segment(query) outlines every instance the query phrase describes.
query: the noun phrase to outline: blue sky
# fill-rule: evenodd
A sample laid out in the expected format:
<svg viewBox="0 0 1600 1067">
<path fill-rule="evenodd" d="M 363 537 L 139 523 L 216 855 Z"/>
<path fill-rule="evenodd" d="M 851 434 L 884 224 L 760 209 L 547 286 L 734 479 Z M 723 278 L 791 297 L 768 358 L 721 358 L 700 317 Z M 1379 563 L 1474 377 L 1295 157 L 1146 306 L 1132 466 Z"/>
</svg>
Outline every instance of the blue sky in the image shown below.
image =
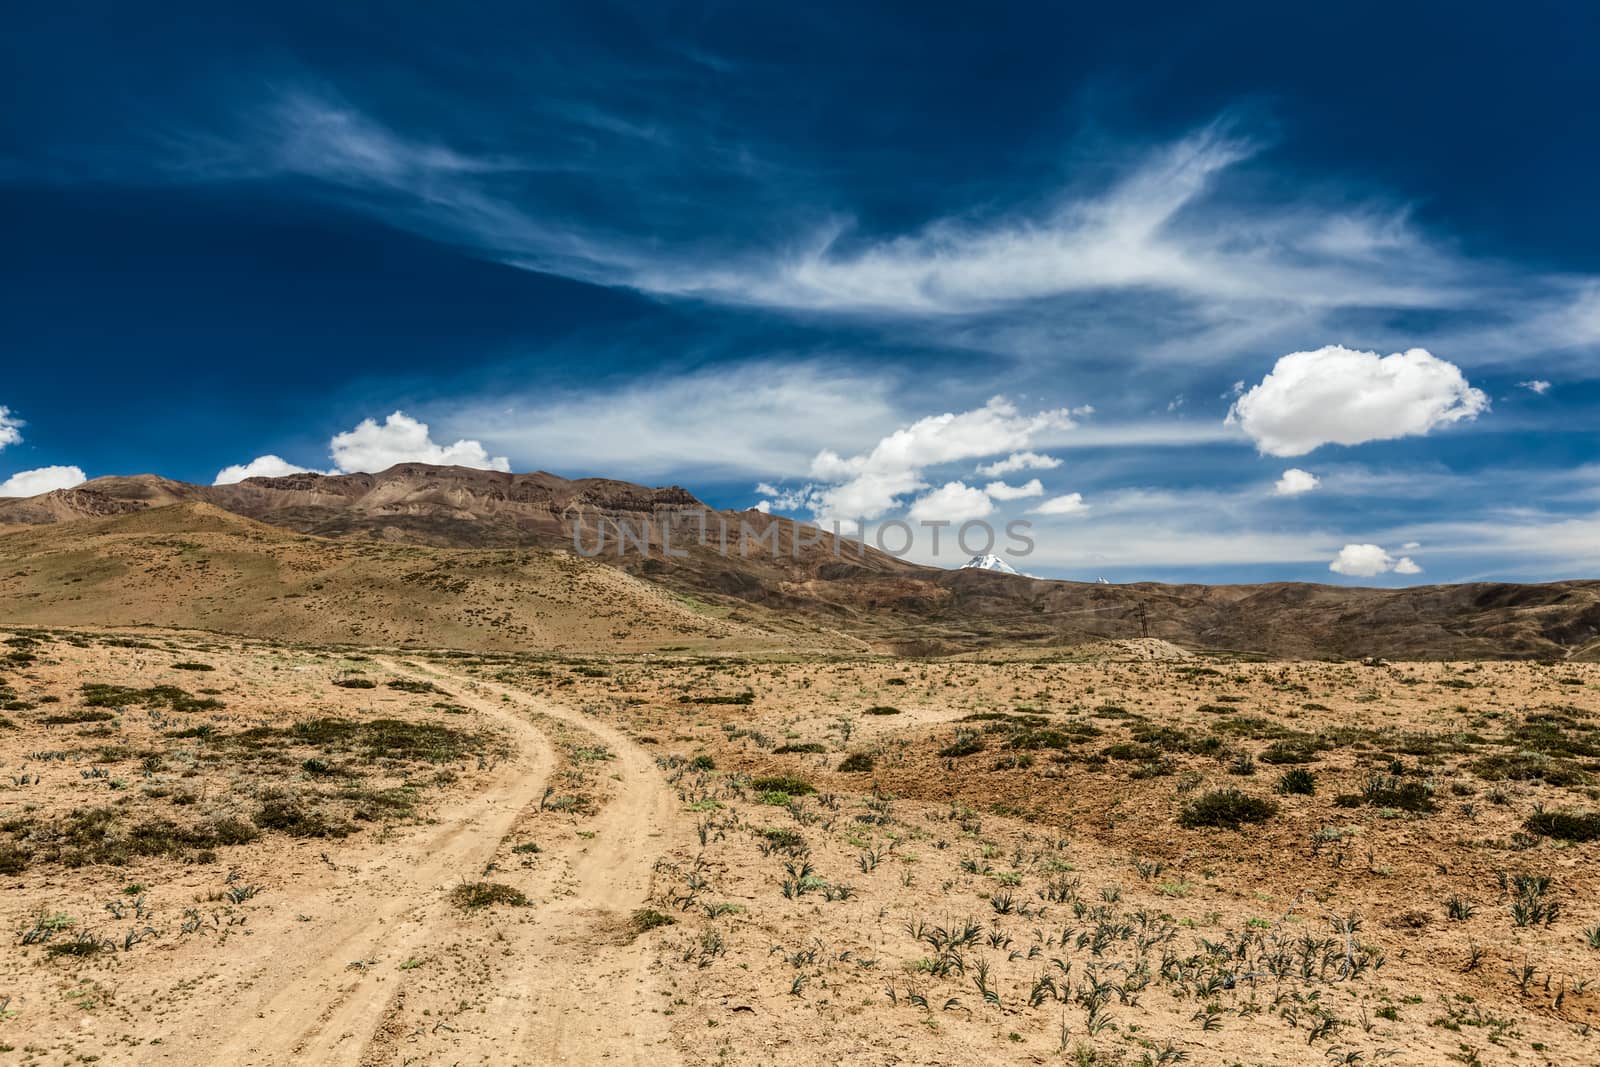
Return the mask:
<svg viewBox="0 0 1600 1067">
<path fill-rule="evenodd" d="M 157 21 L 119 6 L 74 5 L 7 15 L 0 56 L 8 75 L 0 116 L 0 493 L 21 494 L 89 477 L 150 471 L 195 482 L 293 468 L 354 471 L 411 459 L 682 484 L 721 507 L 761 506 L 805 519 L 1028 519 L 1038 548 L 1017 566 L 1040 576 L 1199 581 L 1308 580 L 1355 584 L 1595 576 L 1600 564 L 1600 216 L 1592 196 L 1600 155 L 1600 75 L 1590 53 L 1600 14 L 1577 4 L 1456 5 L 1448 15 L 1357 3 L 1307 16 L 1274 3 L 1215 11 L 1030 4 L 773 7 L 582 4 L 201 7 Z"/>
</svg>

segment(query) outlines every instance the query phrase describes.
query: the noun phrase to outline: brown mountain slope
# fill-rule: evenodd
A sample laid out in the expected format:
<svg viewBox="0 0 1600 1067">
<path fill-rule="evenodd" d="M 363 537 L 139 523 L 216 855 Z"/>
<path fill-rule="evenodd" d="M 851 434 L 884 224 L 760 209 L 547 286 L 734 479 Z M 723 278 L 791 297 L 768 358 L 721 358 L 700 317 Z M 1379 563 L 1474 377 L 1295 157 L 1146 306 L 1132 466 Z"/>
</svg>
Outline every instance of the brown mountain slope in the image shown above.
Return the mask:
<svg viewBox="0 0 1600 1067">
<path fill-rule="evenodd" d="M 535 549 L 462 550 L 380 542 L 319 539 L 263 524 L 203 503 L 189 502 L 98 518 L 20 528 L 0 537 L 0 616 L 9 624 L 196 628 L 308 643 L 405 644 L 482 649 L 542 648 L 579 650 L 652 648 L 677 643 L 716 647 L 769 647 L 808 643 L 805 635 L 780 636 L 578 556 Z"/>
<path fill-rule="evenodd" d="M 1600 637 L 1600 582 L 1447 585 L 1385 590 L 1284 583 L 1249 586 L 1074 583 L 924 567 L 815 535 L 791 521 L 750 512 L 714 512 L 680 487 L 648 488 L 623 482 L 404 464 L 378 474 L 252 479 L 233 486 L 198 486 L 147 476 L 97 479 L 79 488 L 0 504 L 0 523 L 29 526 L 0 539 L 0 566 L 31 558 L 41 573 L 101 575 L 102 609 L 63 597 L 50 585 L 0 583 L 0 609 L 19 620 L 96 622 L 95 610 L 148 611 L 146 596 L 123 588 L 141 573 L 123 559 L 230 514 L 266 523 L 206 534 L 228 542 L 204 546 L 247 574 L 230 593 L 184 572 L 183 556 L 165 560 L 172 587 L 156 590 L 165 624 L 235 629 L 270 636 L 302 626 L 370 641 L 374 630 L 477 647 L 598 647 L 613 638 L 580 607 L 587 595 L 644 599 L 636 634 L 712 636 L 708 611 L 738 629 L 716 639 L 919 652 L 955 652 L 999 645 L 1053 647 L 1101 638 L 1160 637 L 1188 647 L 1226 648 L 1289 657 L 1382 655 L 1394 658 L 1593 657 Z M 493 590 L 444 578 L 439 596 L 421 608 L 393 588 L 424 548 L 449 575 L 495 573 Z M 312 614 L 278 556 L 287 551 L 267 535 L 299 533 L 294 554 L 328 568 L 339 595 L 316 598 Z M 517 602 L 517 627 L 497 631 L 476 621 L 486 596 Z M 648 550 L 617 551 L 618 523 L 652 531 Z M 568 597 L 566 613 L 530 614 L 526 601 Z M 603 528 L 610 536 L 594 561 L 579 559 L 573 540 L 592 553 Z M 663 605 L 686 615 L 659 615 Z"/>
</svg>

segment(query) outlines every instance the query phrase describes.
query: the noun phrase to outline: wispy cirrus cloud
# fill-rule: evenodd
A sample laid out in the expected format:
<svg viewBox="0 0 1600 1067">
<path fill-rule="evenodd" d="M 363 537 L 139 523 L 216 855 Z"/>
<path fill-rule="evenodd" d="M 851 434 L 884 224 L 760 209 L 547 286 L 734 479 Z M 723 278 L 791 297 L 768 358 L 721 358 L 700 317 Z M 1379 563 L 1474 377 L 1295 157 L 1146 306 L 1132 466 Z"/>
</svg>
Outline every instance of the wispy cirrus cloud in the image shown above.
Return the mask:
<svg viewBox="0 0 1600 1067">
<path fill-rule="evenodd" d="M 1290 195 L 1245 204 L 1217 196 L 1232 169 L 1260 154 L 1265 144 L 1226 118 L 1131 157 L 1120 176 L 1096 183 L 1066 175 L 1058 192 L 1014 207 L 935 218 L 901 235 L 861 232 L 847 205 L 816 204 L 812 213 L 827 220 L 785 235 L 764 229 L 759 244 L 741 243 L 738 233 L 711 234 L 710 245 L 632 241 L 577 213 L 557 218 L 542 209 L 537 178 L 567 165 L 512 143 L 465 151 L 440 136 L 392 127 L 326 90 L 299 87 L 244 112 L 235 127 L 176 138 L 175 172 L 199 180 L 270 174 L 312 178 L 353 208 L 514 265 L 657 294 L 779 309 L 912 316 L 964 316 L 1086 291 L 1169 292 L 1201 303 L 1338 307 L 1450 308 L 1485 299 L 1491 269 L 1444 250 L 1418 233 L 1403 205 L 1323 203 Z"/>
</svg>

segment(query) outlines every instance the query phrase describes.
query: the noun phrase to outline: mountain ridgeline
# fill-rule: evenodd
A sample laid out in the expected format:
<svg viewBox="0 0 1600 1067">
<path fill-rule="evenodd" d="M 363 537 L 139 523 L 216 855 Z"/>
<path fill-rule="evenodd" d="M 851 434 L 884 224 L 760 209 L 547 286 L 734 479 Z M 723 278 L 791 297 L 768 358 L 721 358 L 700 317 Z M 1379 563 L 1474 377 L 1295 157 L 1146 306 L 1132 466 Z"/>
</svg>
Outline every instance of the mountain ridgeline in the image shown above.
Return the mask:
<svg viewBox="0 0 1600 1067">
<path fill-rule="evenodd" d="M 1578 580 L 1543 584 L 1473 583 L 1384 590 L 1294 583 L 1224 586 L 1050 581 L 1021 576 L 985 560 L 955 571 L 919 566 L 778 516 L 710 509 L 682 487 L 649 488 L 620 481 L 403 464 L 377 474 L 256 478 L 226 486 L 201 486 L 149 476 L 109 477 L 31 498 L 0 501 L 0 618 L 34 625 L 161 625 L 330 641 L 408 643 L 473 648 L 632 649 L 684 644 L 734 649 L 825 649 L 937 655 L 1005 648 L 1057 649 L 1100 639 L 1160 638 L 1182 646 L 1286 658 L 1600 658 L 1600 581 Z"/>
</svg>

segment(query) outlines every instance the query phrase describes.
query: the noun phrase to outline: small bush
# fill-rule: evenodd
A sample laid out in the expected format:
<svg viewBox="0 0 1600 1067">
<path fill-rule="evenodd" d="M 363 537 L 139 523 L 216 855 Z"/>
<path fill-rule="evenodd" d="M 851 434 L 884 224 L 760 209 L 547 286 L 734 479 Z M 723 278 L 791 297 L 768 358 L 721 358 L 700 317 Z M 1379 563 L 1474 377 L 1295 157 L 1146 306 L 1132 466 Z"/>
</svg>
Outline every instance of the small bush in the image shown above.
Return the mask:
<svg viewBox="0 0 1600 1067">
<path fill-rule="evenodd" d="M 790 796 L 800 796 L 815 793 L 815 787 L 805 780 L 792 776 L 769 776 L 752 779 L 751 788 L 759 793 L 780 793 Z"/>
<path fill-rule="evenodd" d="M 352 832 L 352 827 L 345 823 L 331 820 L 315 809 L 304 809 L 290 800 L 274 799 L 263 804 L 254 817 L 255 825 L 263 829 L 281 831 L 294 837 L 305 838 L 346 837 Z"/>
<path fill-rule="evenodd" d="M 43 716 L 39 721 L 46 725 L 59 725 L 84 724 L 109 721 L 115 719 L 113 712 L 97 710 L 83 709 L 80 710 Z"/>
<path fill-rule="evenodd" d="M 892 706 L 880 705 L 867 708 L 863 714 L 875 716 L 884 716 L 901 714 L 901 710 Z M 894 684 L 897 680 L 891 679 L 889 684 Z M 899 680 L 899 684 L 905 684 L 903 680 Z"/>
<path fill-rule="evenodd" d="M 216 670 L 214 666 L 203 662 L 181 662 L 172 664 L 172 669 L 199 672 L 207 672 Z"/>
<path fill-rule="evenodd" d="M 809 851 L 809 847 L 801 834 L 797 831 L 781 828 L 767 828 L 759 831 L 760 836 L 764 839 L 772 850 L 799 856 Z"/>
<path fill-rule="evenodd" d="M 1308 769 L 1297 767 L 1285 772 L 1279 779 L 1277 785 L 1277 791 L 1284 795 L 1315 795 L 1315 779 L 1313 773 Z"/>
<path fill-rule="evenodd" d="M 698 755 L 691 760 L 689 765 L 693 770 L 700 771 L 711 771 L 715 769 L 715 761 L 710 755 Z"/>
<path fill-rule="evenodd" d="M 938 755 L 944 758 L 957 758 L 975 754 L 984 750 L 984 743 L 980 735 L 975 731 L 958 731 L 955 740 L 949 745 L 939 750 Z"/>
<path fill-rule="evenodd" d="M 671 916 L 654 909 L 642 908 L 635 911 L 632 915 L 629 926 L 631 931 L 637 936 L 657 928 L 675 924 L 675 919 Z"/>
<path fill-rule="evenodd" d="M 29 856 L 12 843 L 0 844 L 0 875 L 13 875 L 21 873 L 26 869 Z"/>
<path fill-rule="evenodd" d="M 845 773 L 867 773 L 873 771 L 875 766 L 875 760 L 870 754 L 858 752 L 849 755 L 839 764 L 838 771 Z"/>
<path fill-rule="evenodd" d="M 513 887 L 493 882 L 467 882 L 456 886 L 452 891 L 450 899 L 454 905 L 464 910 L 478 909 L 498 905 L 521 907 L 528 906 L 529 902 L 525 894 Z"/>
<path fill-rule="evenodd" d="M 1587 842 L 1600 838 L 1600 814 L 1537 811 L 1525 820 L 1524 827 L 1528 832 L 1564 841 Z"/>
<path fill-rule="evenodd" d="M 376 683 L 369 679 L 357 677 L 334 679 L 333 685 L 345 688 L 369 690 L 376 688 Z"/>
<path fill-rule="evenodd" d="M 1272 801 L 1250 795 L 1234 788 L 1209 792 L 1187 805 L 1178 816 L 1178 823 L 1185 828 L 1211 827 L 1237 829 L 1243 824 L 1264 822 L 1277 814 L 1278 808 Z"/>
<path fill-rule="evenodd" d="M 792 754 L 821 753 L 826 751 L 825 746 L 817 742 L 798 743 L 786 744 L 775 749 L 774 754 Z"/>
<path fill-rule="evenodd" d="M 435 685 L 429 681 L 406 679 L 394 679 L 386 683 L 388 688 L 404 692 L 420 694 L 444 692 Z"/>
<path fill-rule="evenodd" d="M 1431 789 L 1423 783 L 1414 781 L 1402 782 L 1396 775 L 1374 775 L 1363 787 L 1362 798 L 1368 806 L 1396 809 L 1419 814 L 1427 814 L 1438 810 Z"/>
<path fill-rule="evenodd" d="M 115 945 L 86 932 L 82 932 L 67 941 L 48 945 L 45 951 L 50 958 L 70 957 L 83 958 L 94 956 L 103 951 L 115 951 Z"/>
</svg>

